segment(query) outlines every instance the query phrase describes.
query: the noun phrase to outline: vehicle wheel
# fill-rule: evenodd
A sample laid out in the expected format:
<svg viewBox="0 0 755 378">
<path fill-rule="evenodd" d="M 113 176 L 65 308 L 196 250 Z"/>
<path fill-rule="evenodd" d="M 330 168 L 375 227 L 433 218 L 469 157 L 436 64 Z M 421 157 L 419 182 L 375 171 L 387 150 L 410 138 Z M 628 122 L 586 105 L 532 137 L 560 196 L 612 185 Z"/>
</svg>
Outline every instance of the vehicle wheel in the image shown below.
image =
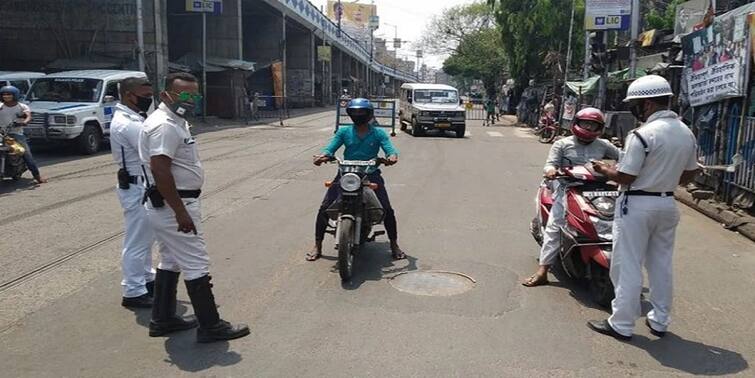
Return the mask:
<svg viewBox="0 0 755 378">
<path fill-rule="evenodd" d="M 340 277 L 343 281 L 347 281 L 351 279 L 353 271 L 354 251 L 353 235 L 354 231 L 354 222 L 352 219 L 344 218 L 340 220 L 339 230 L 338 251 L 338 265 Z"/>
<path fill-rule="evenodd" d="M 592 300 L 597 304 L 605 308 L 609 308 L 614 297 L 615 296 L 614 287 L 610 278 L 609 269 L 604 268 L 594 261 L 591 261 L 590 270 L 589 290 Z"/>
<path fill-rule="evenodd" d="M 407 125 L 404 121 L 400 119 L 400 130 L 402 131 L 406 131 L 407 129 Z"/>
<path fill-rule="evenodd" d="M 550 143 L 554 140 L 556 135 L 555 130 L 549 127 L 544 127 L 539 133 L 539 137 L 538 139 L 540 143 L 542 143 L 546 144 Z"/>
<path fill-rule="evenodd" d="M 543 242 L 543 238 L 540 224 L 539 217 L 535 216 L 532 220 L 530 226 L 530 230 L 531 234 L 535 240 L 538 244 L 538 245 L 542 246 Z"/>
<path fill-rule="evenodd" d="M 456 138 L 464 138 L 465 134 L 465 126 L 462 127 L 455 130 L 456 136 Z"/>
<path fill-rule="evenodd" d="M 91 155 L 97 153 L 100 149 L 102 141 L 102 137 L 97 125 L 87 124 L 81 134 L 76 139 L 77 146 L 80 152 L 86 155 Z"/>
<path fill-rule="evenodd" d="M 419 125 L 416 118 L 412 118 L 412 135 L 416 137 L 420 137 L 425 135 L 424 130 L 423 130 L 421 125 Z"/>
</svg>

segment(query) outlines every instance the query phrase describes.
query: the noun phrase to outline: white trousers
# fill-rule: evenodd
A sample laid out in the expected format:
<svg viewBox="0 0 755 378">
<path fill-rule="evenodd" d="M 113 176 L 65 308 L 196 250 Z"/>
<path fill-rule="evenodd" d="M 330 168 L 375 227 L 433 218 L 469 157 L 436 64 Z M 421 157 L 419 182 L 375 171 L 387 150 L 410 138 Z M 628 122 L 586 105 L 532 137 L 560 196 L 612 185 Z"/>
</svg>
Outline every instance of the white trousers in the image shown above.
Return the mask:
<svg viewBox="0 0 755 378">
<path fill-rule="evenodd" d="M 158 243 L 160 255 L 159 269 L 184 273 L 184 280 L 193 280 L 209 274 L 209 258 L 203 236 L 201 221 L 200 203 L 199 199 L 183 199 L 184 204 L 196 227 L 198 234 L 179 232 L 175 214 L 171 207 L 166 203 L 164 207 L 154 209 L 148 201 L 146 205 L 147 213 Z"/>
<path fill-rule="evenodd" d="M 554 263 L 561 245 L 561 228 L 565 226 L 566 220 L 565 215 L 566 197 L 565 193 L 566 185 L 559 185 L 558 181 L 552 181 L 554 190 L 553 193 L 553 203 L 549 217 L 543 235 L 543 242 L 540 253 L 539 266 L 550 265 Z"/>
<path fill-rule="evenodd" d="M 118 197 L 124 212 L 124 218 L 125 232 L 121 257 L 122 277 L 122 291 L 123 297 L 136 297 L 147 294 L 146 283 L 154 280 L 155 271 L 152 267 L 152 259 L 151 248 L 154 242 L 154 235 L 148 222 L 147 215 L 142 203 L 144 188 L 141 184 L 131 184 L 129 189 L 125 190 L 116 187 Z"/>
<path fill-rule="evenodd" d="M 655 330 L 666 331 L 670 322 L 670 313 L 672 305 L 673 278 L 672 273 L 672 260 L 676 229 L 680 218 L 674 197 L 630 196 L 627 203 L 627 214 L 622 214 L 623 195 L 617 199 L 617 203 L 613 231 L 613 248 L 610 271 L 610 276 L 615 288 L 615 298 L 612 303 L 612 314 L 608 320 L 612 327 L 619 333 L 626 336 L 632 335 L 636 320 L 641 316 L 641 294 L 643 286 L 642 265 L 647 269 L 652 310 L 646 316 Z"/>
</svg>

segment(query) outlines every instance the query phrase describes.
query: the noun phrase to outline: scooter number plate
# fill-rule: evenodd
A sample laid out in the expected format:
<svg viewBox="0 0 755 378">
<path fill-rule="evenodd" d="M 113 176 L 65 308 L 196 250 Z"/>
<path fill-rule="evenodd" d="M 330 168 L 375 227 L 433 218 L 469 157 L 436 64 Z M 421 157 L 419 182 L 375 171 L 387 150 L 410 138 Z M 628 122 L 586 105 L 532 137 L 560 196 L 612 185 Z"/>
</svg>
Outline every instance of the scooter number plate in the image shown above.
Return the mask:
<svg viewBox="0 0 755 378">
<path fill-rule="evenodd" d="M 620 196 L 620 192 L 618 191 L 591 191 L 587 192 L 582 193 L 584 197 L 588 198 L 605 197 L 616 197 Z"/>
</svg>

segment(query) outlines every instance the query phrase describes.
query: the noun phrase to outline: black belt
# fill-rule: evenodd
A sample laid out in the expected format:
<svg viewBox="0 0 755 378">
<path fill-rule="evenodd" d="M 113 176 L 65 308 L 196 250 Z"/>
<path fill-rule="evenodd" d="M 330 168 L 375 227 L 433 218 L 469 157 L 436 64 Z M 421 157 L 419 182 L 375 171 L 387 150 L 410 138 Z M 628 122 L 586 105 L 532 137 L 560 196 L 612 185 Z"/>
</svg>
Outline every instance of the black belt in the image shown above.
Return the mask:
<svg viewBox="0 0 755 378">
<path fill-rule="evenodd" d="M 674 193 L 675 192 L 649 192 L 641 190 L 630 190 L 625 192 L 626 195 L 639 196 L 647 196 L 668 197 L 673 197 Z"/>
<path fill-rule="evenodd" d="M 201 194 L 201 190 L 197 189 L 199 190 L 179 190 L 177 191 L 179 195 L 180 198 L 198 198 Z"/>
</svg>

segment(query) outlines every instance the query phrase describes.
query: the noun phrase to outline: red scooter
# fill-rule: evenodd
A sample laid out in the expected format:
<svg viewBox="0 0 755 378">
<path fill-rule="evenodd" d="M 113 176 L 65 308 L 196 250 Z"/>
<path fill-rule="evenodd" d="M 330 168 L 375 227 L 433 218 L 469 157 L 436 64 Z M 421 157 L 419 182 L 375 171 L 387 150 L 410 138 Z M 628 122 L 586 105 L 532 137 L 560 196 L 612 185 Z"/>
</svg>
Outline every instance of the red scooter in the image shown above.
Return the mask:
<svg viewBox="0 0 755 378">
<path fill-rule="evenodd" d="M 594 302 L 607 308 L 614 297 L 614 290 L 609 274 L 610 261 L 612 250 L 612 230 L 615 204 L 619 193 L 616 185 L 592 169 L 591 164 L 587 165 L 561 169 L 556 179 L 559 185 L 565 185 L 567 202 L 565 227 L 561 228 L 561 247 L 559 251 L 559 259 L 565 273 L 573 279 L 587 279 L 591 296 Z M 531 232 L 538 244 L 542 245 L 544 229 L 550 215 L 553 200 L 552 183 L 546 179 L 540 186 L 536 200 L 537 214 L 531 223 Z"/>
</svg>

